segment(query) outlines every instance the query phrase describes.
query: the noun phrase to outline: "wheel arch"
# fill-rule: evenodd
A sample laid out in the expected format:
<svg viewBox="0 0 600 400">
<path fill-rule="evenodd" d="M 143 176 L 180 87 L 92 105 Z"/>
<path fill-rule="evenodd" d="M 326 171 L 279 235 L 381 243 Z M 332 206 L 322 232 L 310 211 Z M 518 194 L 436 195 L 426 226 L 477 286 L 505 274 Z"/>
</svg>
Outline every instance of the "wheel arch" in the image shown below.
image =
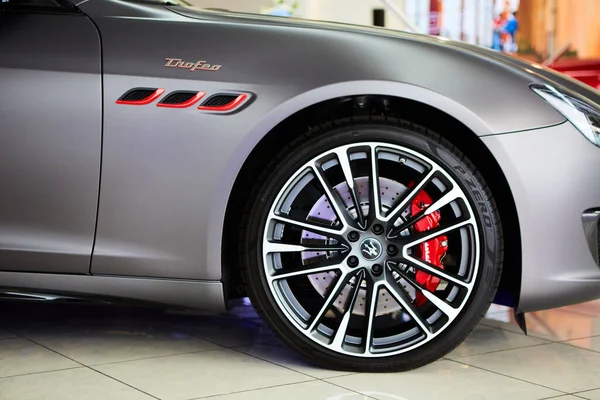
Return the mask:
<svg viewBox="0 0 600 400">
<path fill-rule="evenodd" d="M 240 228 L 236 221 L 240 221 L 244 203 L 257 176 L 269 162 L 269 155 L 281 149 L 297 136 L 301 135 L 312 126 L 326 124 L 330 121 L 360 113 L 387 113 L 433 130 L 461 149 L 480 171 L 491 189 L 498 205 L 504 229 L 505 247 L 504 269 L 498 293 L 495 302 L 512 307 L 518 306 L 521 278 L 520 231 L 516 207 L 508 182 L 495 158 L 478 137 L 491 134 L 484 121 L 457 103 L 421 88 L 411 87 L 401 94 L 383 94 L 370 90 L 357 95 L 356 86 L 352 93 L 333 97 L 307 104 L 284 116 L 261 136 L 244 161 L 236 177 L 227 202 L 221 244 L 221 260 L 223 281 L 227 299 L 245 296 L 239 267 L 237 241 Z"/>
</svg>

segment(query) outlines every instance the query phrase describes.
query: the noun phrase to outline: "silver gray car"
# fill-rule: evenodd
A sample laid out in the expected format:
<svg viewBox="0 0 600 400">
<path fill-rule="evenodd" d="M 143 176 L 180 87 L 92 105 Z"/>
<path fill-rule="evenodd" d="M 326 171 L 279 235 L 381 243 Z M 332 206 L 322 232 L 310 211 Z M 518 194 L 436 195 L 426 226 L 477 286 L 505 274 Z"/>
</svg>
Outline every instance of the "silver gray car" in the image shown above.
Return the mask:
<svg viewBox="0 0 600 400">
<path fill-rule="evenodd" d="M 0 11 L 0 291 L 18 298 L 133 301 L 173 307 L 225 310 L 230 301 L 247 296 L 272 330 L 307 359 L 324 367 L 362 371 L 397 371 L 415 368 L 438 359 L 461 343 L 474 329 L 492 302 L 515 308 L 516 319 L 525 330 L 524 313 L 600 298 L 600 92 L 541 66 L 467 44 L 389 30 L 195 8 L 180 3 L 147 0 L 1 0 Z"/>
</svg>

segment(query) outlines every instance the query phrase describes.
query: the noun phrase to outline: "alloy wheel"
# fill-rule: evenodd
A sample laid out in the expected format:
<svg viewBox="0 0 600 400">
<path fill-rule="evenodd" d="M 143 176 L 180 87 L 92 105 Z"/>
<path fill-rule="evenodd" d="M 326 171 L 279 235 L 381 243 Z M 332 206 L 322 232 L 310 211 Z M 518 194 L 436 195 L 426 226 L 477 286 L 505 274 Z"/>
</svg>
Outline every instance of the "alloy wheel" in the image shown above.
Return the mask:
<svg viewBox="0 0 600 400">
<path fill-rule="evenodd" d="M 421 153 L 406 147 L 382 142 L 365 142 L 339 146 L 323 152 L 296 170 L 279 191 L 268 214 L 262 239 L 262 261 L 266 283 L 280 311 L 296 329 L 316 344 L 336 353 L 360 357 L 386 357 L 410 351 L 430 342 L 450 326 L 466 308 L 478 277 L 480 250 L 478 225 L 470 203 L 452 173 Z"/>
</svg>

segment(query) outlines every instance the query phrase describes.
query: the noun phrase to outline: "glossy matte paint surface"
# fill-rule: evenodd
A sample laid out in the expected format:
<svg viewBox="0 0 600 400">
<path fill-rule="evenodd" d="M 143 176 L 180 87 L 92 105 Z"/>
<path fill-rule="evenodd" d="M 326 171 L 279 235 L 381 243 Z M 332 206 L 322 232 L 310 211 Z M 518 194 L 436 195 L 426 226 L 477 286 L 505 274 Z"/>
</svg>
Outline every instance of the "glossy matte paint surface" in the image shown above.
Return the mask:
<svg viewBox="0 0 600 400">
<path fill-rule="evenodd" d="M 92 22 L 84 15 L 14 14 L 0 12 L 0 186 L 0 270 L 35 271 L 74 273 L 88 273 L 95 230 L 99 183 L 102 124 L 102 96 L 100 42 L 98 33 Z"/>
<path fill-rule="evenodd" d="M 116 277 L 81 275 L 73 275 L 42 273 L 0 272 L 0 282 L 7 288 L 16 288 L 21 294 L 45 294 L 80 295 L 103 301 L 116 301 L 122 300 L 126 302 L 136 301 L 189 308 L 208 309 L 219 311 L 225 310 L 223 287 L 220 282 L 139 278 L 135 277 Z"/>
<path fill-rule="evenodd" d="M 493 153 L 506 175 L 516 203 L 522 235 L 522 284 L 519 311 L 526 312 L 596 299 L 600 297 L 600 269 L 593 257 L 584 234 L 582 215 L 585 210 L 600 207 L 600 181 L 597 176 L 600 169 L 600 149 L 592 145 L 569 122 L 560 125 L 543 129 L 511 134 L 490 136 L 481 139 Z"/>
<path fill-rule="evenodd" d="M 94 0 L 81 5 L 82 10 L 92 17 L 102 33 L 105 94 L 104 111 L 103 165 L 96 244 L 92 266 L 93 274 L 125 275 L 216 280 L 221 278 L 221 248 L 222 224 L 230 191 L 243 162 L 260 139 L 279 122 L 296 111 L 320 101 L 352 94 L 377 93 L 418 98 L 417 90 L 422 87 L 429 88 L 422 100 L 430 104 L 448 99 L 447 111 L 455 116 L 463 109 L 470 110 L 461 118 L 479 134 L 519 130 L 563 122 L 563 118 L 528 89 L 529 78 L 477 56 L 446 48 L 431 40 L 406 40 L 375 34 L 366 36 L 340 30 L 318 30 L 315 24 L 284 25 L 278 18 L 223 16 L 208 13 L 198 14 L 185 8 L 172 8 L 179 12 L 207 19 L 191 19 L 158 6 L 143 6 L 138 3 Z M 150 86 L 167 90 L 200 90 L 210 93 L 233 90 L 255 93 L 257 99 L 249 108 L 229 116 L 203 114 L 192 108 L 184 110 L 165 110 L 154 107 L 125 107 L 114 104 L 114 100 L 133 86 Z M 495 91 L 499 82 L 509 95 L 530 100 L 532 111 L 514 119 L 501 118 L 497 112 L 499 98 L 492 95 L 487 105 L 473 95 L 479 90 Z M 166 57 L 224 65 L 218 72 L 192 71 L 164 67 Z M 471 79 L 472 85 L 463 85 L 459 80 L 440 77 L 436 70 L 443 64 L 449 76 L 458 74 Z M 491 72 L 497 75 L 498 83 L 488 78 Z M 305 49 L 300 52 L 288 52 L 289 48 Z M 377 86 L 370 83 L 373 79 L 383 83 Z M 396 87 L 394 82 L 403 82 L 403 88 Z M 303 99 L 317 91 L 309 100 Z"/>
<path fill-rule="evenodd" d="M 575 146 L 587 156 L 587 163 L 574 157 L 567 169 L 577 178 L 569 183 L 576 189 L 587 186 L 579 206 L 594 207 L 600 204 L 597 187 L 583 180 L 590 161 L 600 160 L 600 150 L 585 142 L 564 118 L 529 89 L 530 83 L 544 83 L 551 79 L 581 92 L 598 103 L 598 93 L 548 71 L 472 46 L 431 38 L 376 29 L 257 16 L 200 12 L 185 8 L 109 0 L 89 0 L 79 5 L 99 29 L 102 45 L 104 131 L 88 149 L 102 151 L 102 171 L 94 251 L 90 273 L 98 276 L 77 277 L 7 273 L 0 274 L 0 286 L 98 294 L 102 296 L 128 297 L 135 286 L 135 299 L 177 304 L 213 308 L 223 304 L 221 246 L 225 209 L 236 177 L 253 148 L 276 125 L 294 113 L 321 101 L 351 95 L 376 94 L 403 97 L 426 103 L 455 117 L 483 139 L 509 177 L 523 229 L 523 286 L 520 307 L 525 310 L 550 307 L 600 296 L 595 269 L 589 268 L 590 252 L 579 254 L 574 268 L 558 263 L 541 263 L 535 258 L 561 251 L 560 261 L 585 245 L 578 204 L 561 216 L 568 205 L 563 197 L 539 203 L 544 215 L 555 215 L 570 228 L 568 234 L 554 233 L 551 243 L 561 242 L 550 251 L 540 238 L 539 210 L 530 214 L 540 193 L 532 194 L 527 187 L 538 184 L 542 169 L 528 170 L 528 162 L 544 165 L 552 162 L 544 155 Z M 115 100 L 135 86 L 164 88 L 167 93 L 176 90 L 199 90 L 211 94 L 225 90 L 253 94 L 251 105 L 236 113 L 221 115 L 199 111 L 194 106 L 187 109 L 115 105 Z M 194 71 L 164 67 L 166 57 L 224 65 L 218 72 Z M 57 239 L 68 212 L 64 210 L 54 215 L 63 218 L 49 234 Z M 546 179 L 544 189 L 560 190 L 563 181 Z M 587 281 L 568 280 L 565 270 L 587 277 Z M 71 250 L 68 243 L 57 257 L 67 259 Z M 18 108 L 15 115 L 29 115 L 28 109 Z M 87 188 L 85 194 L 91 198 L 98 192 Z M 85 216 L 95 221 L 95 209 Z M 39 244 L 31 242 L 32 250 L 39 250 Z M 89 292 L 97 278 L 98 288 Z M 45 271 L 61 272 L 56 266 Z M 82 40 L 72 32 L 72 41 Z M 82 119 L 95 116 L 79 113 Z M 67 203 L 78 199 L 69 196 Z"/>
</svg>

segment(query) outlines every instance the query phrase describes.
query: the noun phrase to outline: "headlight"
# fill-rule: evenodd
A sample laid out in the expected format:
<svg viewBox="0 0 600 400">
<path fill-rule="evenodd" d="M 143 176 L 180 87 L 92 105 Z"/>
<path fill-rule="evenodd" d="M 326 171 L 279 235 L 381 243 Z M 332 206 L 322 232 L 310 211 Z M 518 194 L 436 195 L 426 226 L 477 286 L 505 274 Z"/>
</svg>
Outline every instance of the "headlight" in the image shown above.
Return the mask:
<svg viewBox="0 0 600 400">
<path fill-rule="evenodd" d="M 543 98 L 567 119 L 589 140 L 596 145 L 600 147 L 600 110 L 577 97 L 562 90 L 559 90 L 549 85 L 532 85 L 532 90 Z"/>
</svg>

